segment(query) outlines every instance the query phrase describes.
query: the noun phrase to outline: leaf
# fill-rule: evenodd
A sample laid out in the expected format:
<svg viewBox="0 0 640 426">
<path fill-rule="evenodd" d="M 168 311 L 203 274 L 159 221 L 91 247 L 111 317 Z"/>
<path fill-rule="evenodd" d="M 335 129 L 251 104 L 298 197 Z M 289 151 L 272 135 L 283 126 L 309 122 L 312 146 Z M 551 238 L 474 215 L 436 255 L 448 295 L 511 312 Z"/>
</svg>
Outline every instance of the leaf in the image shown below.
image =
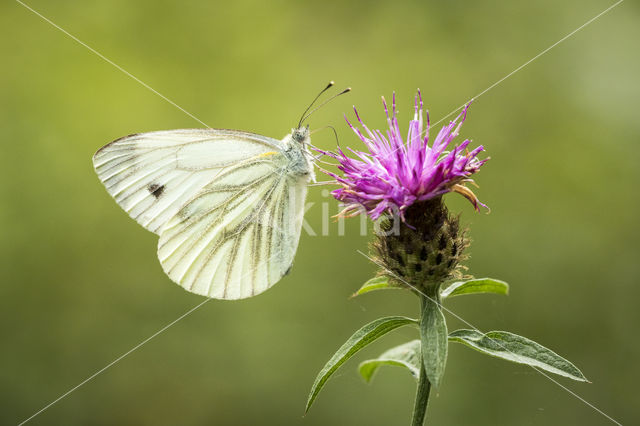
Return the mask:
<svg viewBox="0 0 640 426">
<path fill-rule="evenodd" d="M 371 279 L 364 283 L 351 297 L 355 297 L 369 292 L 377 290 L 390 289 L 398 289 L 402 287 L 391 285 L 389 282 L 388 277 L 384 276 L 379 276 Z"/>
<path fill-rule="evenodd" d="M 439 303 L 432 298 L 426 297 L 423 302 L 424 304 L 420 327 L 422 357 L 427 377 L 432 385 L 438 388 L 444 373 L 446 363 L 448 339 L 445 319 L 441 311 Z"/>
<path fill-rule="evenodd" d="M 366 382 L 370 382 L 379 368 L 384 365 L 388 365 L 404 367 L 409 370 L 410 374 L 417 379 L 420 371 L 420 340 L 414 340 L 398 346 L 397 346 L 386 351 L 377 358 L 364 361 L 359 366 L 359 371 Z"/>
<path fill-rule="evenodd" d="M 473 279 L 465 281 L 461 281 L 455 282 L 448 286 L 443 290 L 442 290 L 440 295 L 443 299 L 448 297 L 466 294 L 481 293 L 491 293 L 508 295 L 509 286 L 506 282 L 490 278 L 482 278 L 478 279 Z"/>
<path fill-rule="evenodd" d="M 367 324 L 353 334 L 338 350 L 324 366 L 316 378 L 313 385 L 307 401 L 305 412 L 308 411 L 321 389 L 332 374 L 345 362 L 361 349 L 389 332 L 406 325 L 413 325 L 417 324 L 417 320 L 400 316 L 392 316 L 378 319 Z"/>
<path fill-rule="evenodd" d="M 584 382 L 588 381 L 581 371 L 570 362 L 547 348 L 527 338 L 505 331 L 491 331 L 484 334 L 475 330 L 460 329 L 453 332 L 449 335 L 449 340 L 462 343 L 486 354 L 516 363 L 528 365 L 575 380 Z"/>
</svg>

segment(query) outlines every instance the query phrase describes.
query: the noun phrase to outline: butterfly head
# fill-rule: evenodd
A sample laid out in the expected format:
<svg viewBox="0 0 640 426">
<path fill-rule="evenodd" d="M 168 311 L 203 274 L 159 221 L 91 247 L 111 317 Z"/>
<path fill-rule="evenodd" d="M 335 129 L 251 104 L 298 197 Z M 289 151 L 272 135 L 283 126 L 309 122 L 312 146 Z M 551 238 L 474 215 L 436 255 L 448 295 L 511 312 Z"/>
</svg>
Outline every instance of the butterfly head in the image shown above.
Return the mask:
<svg viewBox="0 0 640 426">
<path fill-rule="evenodd" d="M 307 126 L 301 126 L 292 130 L 291 137 L 293 140 L 303 145 L 309 141 L 310 133 L 309 129 L 309 125 L 305 125 Z"/>
</svg>

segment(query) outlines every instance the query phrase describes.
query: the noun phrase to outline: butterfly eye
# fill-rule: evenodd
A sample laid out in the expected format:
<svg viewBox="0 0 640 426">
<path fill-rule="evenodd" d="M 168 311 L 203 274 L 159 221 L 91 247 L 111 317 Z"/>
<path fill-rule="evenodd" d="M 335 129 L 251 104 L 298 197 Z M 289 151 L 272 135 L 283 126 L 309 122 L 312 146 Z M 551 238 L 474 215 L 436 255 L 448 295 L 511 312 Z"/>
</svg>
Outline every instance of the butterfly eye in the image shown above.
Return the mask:
<svg viewBox="0 0 640 426">
<path fill-rule="evenodd" d="M 301 127 L 293 130 L 292 135 L 292 139 L 300 143 L 304 142 L 306 138 L 307 138 L 309 134 L 309 130 L 307 125 L 307 127 Z"/>
</svg>

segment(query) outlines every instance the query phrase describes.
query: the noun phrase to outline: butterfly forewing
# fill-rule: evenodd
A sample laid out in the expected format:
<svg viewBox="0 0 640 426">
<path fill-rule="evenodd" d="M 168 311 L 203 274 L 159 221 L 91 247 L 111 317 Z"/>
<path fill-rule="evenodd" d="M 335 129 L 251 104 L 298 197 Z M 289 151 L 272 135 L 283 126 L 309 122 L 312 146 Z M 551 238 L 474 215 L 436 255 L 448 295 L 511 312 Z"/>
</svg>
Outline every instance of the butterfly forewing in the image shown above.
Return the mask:
<svg viewBox="0 0 640 426">
<path fill-rule="evenodd" d="M 201 129 L 162 131 L 132 135 L 115 141 L 100 149 L 94 156 L 93 160 L 95 169 L 108 191 L 125 211 L 140 224 L 152 232 L 159 233 L 160 229 L 177 211 L 206 185 L 213 181 L 222 170 L 240 166 L 246 161 L 271 152 L 280 152 L 279 141 L 254 134 L 228 130 Z"/>
</svg>

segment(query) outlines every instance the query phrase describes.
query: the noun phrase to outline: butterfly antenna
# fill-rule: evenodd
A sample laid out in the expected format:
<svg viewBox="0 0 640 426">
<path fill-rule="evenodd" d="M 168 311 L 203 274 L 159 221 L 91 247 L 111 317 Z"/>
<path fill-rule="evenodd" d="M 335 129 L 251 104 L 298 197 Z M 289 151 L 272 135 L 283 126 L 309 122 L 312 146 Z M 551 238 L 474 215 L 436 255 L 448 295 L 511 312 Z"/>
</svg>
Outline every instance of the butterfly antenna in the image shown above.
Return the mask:
<svg viewBox="0 0 640 426">
<path fill-rule="evenodd" d="M 310 134 L 313 134 L 320 131 L 328 128 L 332 130 L 334 134 L 337 144 L 337 146 L 340 146 L 338 136 L 336 129 L 332 126 L 331 125 L 327 125 L 325 126 L 312 131 L 311 132 Z"/>
<path fill-rule="evenodd" d="M 334 81 L 330 81 L 326 87 L 318 93 L 318 94 L 313 100 L 303 113 L 300 119 L 298 126 L 299 129 L 302 124 L 303 120 L 303 119 L 305 115 L 318 99 L 320 96 L 335 84 Z"/>
<path fill-rule="evenodd" d="M 305 116 L 303 113 L 303 116 L 300 121 L 298 127 L 300 127 L 303 122 L 316 111 L 331 101 L 338 97 L 351 91 L 350 87 L 337 94 L 328 99 L 307 113 L 305 110 Z M 308 111 L 311 106 L 310 104 L 310 107 L 306 109 Z"/>
</svg>

